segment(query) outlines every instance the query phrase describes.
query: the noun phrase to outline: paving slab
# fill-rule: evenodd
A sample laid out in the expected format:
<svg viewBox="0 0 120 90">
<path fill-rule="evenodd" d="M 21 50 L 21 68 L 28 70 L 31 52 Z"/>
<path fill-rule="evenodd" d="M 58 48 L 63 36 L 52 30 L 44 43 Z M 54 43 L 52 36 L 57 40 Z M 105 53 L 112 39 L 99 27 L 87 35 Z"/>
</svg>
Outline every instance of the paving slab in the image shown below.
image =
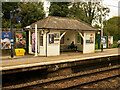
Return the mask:
<svg viewBox="0 0 120 90">
<path fill-rule="evenodd" d="M 58 63 L 65 62 L 69 62 L 79 60 L 91 59 L 89 58 L 93 59 L 94 58 L 104 57 L 111 56 L 120 55 L 119 51 L 118 53 L 119 49 L 118 48 L 115 48 L 111 49 L 104 49 L 104 50 L 102 53 L 100 50 L 96 50 L 95 53 L 85 54 L 80 53 L 82 52 L 67 52 L 61 53 L 61 55 L 60 56 L 56 56 L 42 57 L 40 56 L 36 57 L 33 55 L 17 56 L 16 55 L 16 59 L 9 59 L 7 58 L 11 56 L 4 56 L 0 57 L 1 59 L 1 69 L 4 69 L 2 68 L 7 69 L 12 68 L 25 67 L 29 67 L 37 65 L 45 65 Z"/>
</svg>

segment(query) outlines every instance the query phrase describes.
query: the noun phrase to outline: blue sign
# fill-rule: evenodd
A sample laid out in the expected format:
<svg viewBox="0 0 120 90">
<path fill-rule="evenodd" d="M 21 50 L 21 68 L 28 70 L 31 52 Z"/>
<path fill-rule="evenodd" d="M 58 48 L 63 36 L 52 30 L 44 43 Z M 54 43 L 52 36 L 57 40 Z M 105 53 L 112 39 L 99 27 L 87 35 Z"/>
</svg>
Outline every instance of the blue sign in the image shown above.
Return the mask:
<svg viewBox="0 0 120 90">
<path fill-rule="evenodd" d="M 103 44 L 103 48 L 107 48 L 107 37 L 105 36 L 101 36 L 101 44 Z"/>
<path fill-rule="evenodd" d="M 11 49 L 11 44 L 10 41 L 11 43 L 10 39 L 11 41 L 11 36 L 10 32 L 2 32 L 1 45 L 1 49 Z"/>
</svg>

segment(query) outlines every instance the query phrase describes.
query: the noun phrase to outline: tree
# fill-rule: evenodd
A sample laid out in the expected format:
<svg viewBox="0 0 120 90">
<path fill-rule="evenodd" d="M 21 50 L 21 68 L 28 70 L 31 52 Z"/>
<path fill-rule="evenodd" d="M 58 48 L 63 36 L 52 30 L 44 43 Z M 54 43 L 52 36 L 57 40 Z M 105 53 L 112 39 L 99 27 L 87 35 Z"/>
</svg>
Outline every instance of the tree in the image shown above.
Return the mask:
<svg viewBox="0 0 120 90">
<path fill-rule="evenodd" d="M 2 26 L 6 28 L 6 27 L 10 27 L 10 11 L 14 9 L 21 8 L 21 11 L 18 13 L 19 17 L 22 17 L 22 22 L 19 24 L 14 24 L 14 28 L 15 27 L 21 28 L 26 26 L 32 24 L 32 23 L 44 18 L 45 14 L 43 8 L 43 3 L 39 2 L 33 2 L 35 3 L 31 2 L 19 2 L 15 3 L 11 2 L 13 3 L 4 3 L 2 7 L 3 7 L 3 11 L 4 15 L 2 21 L 3 21 L 3 25 Z M 10 10 L 9 8 L 10 6 Z"/>
<path fill-rule="evenodd" d="M 49 15 L 54 16 L 67 17 L 67 16 L 69 12 L 69 8 L 67 7 L 71 4 L 68 2 L 52 2 L 49 10 Z"/>
<path fill-rule="evenodd" d="M 17 3 L 18 2 L 3 2 L 2 4 L 2 8 L 3 18 L 7 20 L 11 19 L 10 18 L 10 11 L 12 11 L 14 9 L 18 8 Z"/>
<path fill-rule="evenodd" d="M 104 35 L 107 36 L 113 36 L 113 37 L 115 41 L 120 40 L 120 17 L 114 17 L 112 18 L 111 18 L 108 20 L 104 22 Z"/>
<path fill-rule="evenodd" d="M 89 24 L 92 25 L 92 23 L 95 23 L 99 24 L 101 20 L 101 7 L 100 2 L 68 2 L 70 3 L 66 2 L 53 2 L 52 4 L 51 2 L 50 10 L 50 14 L 48 15 L 57 16 L 66 17 L 70 17 L 82 20 L 83 21 L 84 21 Z M 104 6 L 102 10 L 103 12 L 103 17 L 105 18 L 103 18 L 105 21 L 107 14 L 108 16 L 109 10 L 110 12 L 109 8 L 105 7 Z"/>
<path fill-rule="evenodd" d="M 10 26 L 10 11 L 11 11 L 16 8 L 18 8 L 17 3 L 18 2 L 3 2 L 2 5 L 2 14 L 3 12 L 2 21 L 2 27 L 5 28 L 9 28 Z"/>
<path fill-rule="evenodd" d="M 74 2 L 73 4 L 72 2 L 72 7 L 70 8 L 70 12 L 69 16 L 72 17 L 76 17 L 74 18 L 80 19 L 86 22 L 91 25 L 93 24 L 91 23 L 98 23 L 96 24 L 100 23 L 101 19 L 101 6 L 99 2 L 92 2 L 94 3 L 90 2 Z M 103 12 L 103 17 L 105 18 L 103 18 L 105 21 L 107 14 L 108 16 L 109 10 L 110 12 L 109 8 L 105 7 L 104 6 L 102 10 Z"/>
<path fill-rule="evenodd" d="M 39 3 L 37 2 L 38 3 L 28 2 L 29 3 L 23 2 L 25 3 L 18 3 L 18 7 L 21 8 L 21 12 L 19 12 L 19 16 L 23 17 L 22 18 L 22 27 L 24 27 L 33 23 L 39 20 L 44 18 L 45 16 L 45 14 L 43 9 L 43 5 L 40 1 Z"/>
</svg>

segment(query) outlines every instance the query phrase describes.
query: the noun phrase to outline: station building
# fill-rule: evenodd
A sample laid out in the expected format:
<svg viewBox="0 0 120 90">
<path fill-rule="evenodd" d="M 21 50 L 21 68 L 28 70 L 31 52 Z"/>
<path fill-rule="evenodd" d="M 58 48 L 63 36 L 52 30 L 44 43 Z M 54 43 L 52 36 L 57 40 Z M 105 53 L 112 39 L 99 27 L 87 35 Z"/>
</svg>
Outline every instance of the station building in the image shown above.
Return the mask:
<svg viewBox="0 0 120 90">
<path fill-rule="evenodd" d="M 35 54 L 35 53 L 40 56 L 55 56 L 60 55 L 61 52 L 71 51 L 70 50 L 68 47 L 72 44 L 70 43 L 74 42 L 74 45 L 77 46 L 77 50 L 78 52 L 87 53 L 94 53 L 95 51 L 95 34 L 98 30 L 97 29 L 82 21 L 81 21 L 74 19 L 64 17 L 60 17 L 48 16 L 48 17 L 38 21 L 30 25 L 25 28 L 28 32 L 28 50 L 29 54 Z"/>
</svg>

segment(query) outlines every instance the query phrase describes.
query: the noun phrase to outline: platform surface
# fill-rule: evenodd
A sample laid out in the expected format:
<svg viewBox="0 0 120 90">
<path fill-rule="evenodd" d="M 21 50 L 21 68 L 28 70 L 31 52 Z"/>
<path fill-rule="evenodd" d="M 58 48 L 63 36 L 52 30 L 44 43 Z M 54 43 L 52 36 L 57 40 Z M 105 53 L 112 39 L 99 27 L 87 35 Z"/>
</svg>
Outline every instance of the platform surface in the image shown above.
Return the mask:
<svg viewBox="0 0 120 90">
<path fill-rule="evenodd" d="M 16 56 L 16 59 L 9 59 L 7 58 L 11 56 L 4 56 L 0 57 L 1 61 L 1 67 L 0 69 L 2 70 L 6 70 L 19 68 L 30 67 L 40 65 L 46 65 L 58 63 L 64 62 L 68 62 L 80 60 L 91 59 L 103 57 L 114 56 L 120 55 L 120 48 L 114 48 L 112 49 L 104 49 L 104 50 L 102 53 L 100 50 L 96 50 L 95 53 L 85 54 L 80 53 L 82 52 L 64 52 L 60 54 L 62 55 L 58 56 L 54 56 L 44 57 L 39 56 L 35 57 L 34 55 L 30 55 L 20 56 Z"/>
</svg>

